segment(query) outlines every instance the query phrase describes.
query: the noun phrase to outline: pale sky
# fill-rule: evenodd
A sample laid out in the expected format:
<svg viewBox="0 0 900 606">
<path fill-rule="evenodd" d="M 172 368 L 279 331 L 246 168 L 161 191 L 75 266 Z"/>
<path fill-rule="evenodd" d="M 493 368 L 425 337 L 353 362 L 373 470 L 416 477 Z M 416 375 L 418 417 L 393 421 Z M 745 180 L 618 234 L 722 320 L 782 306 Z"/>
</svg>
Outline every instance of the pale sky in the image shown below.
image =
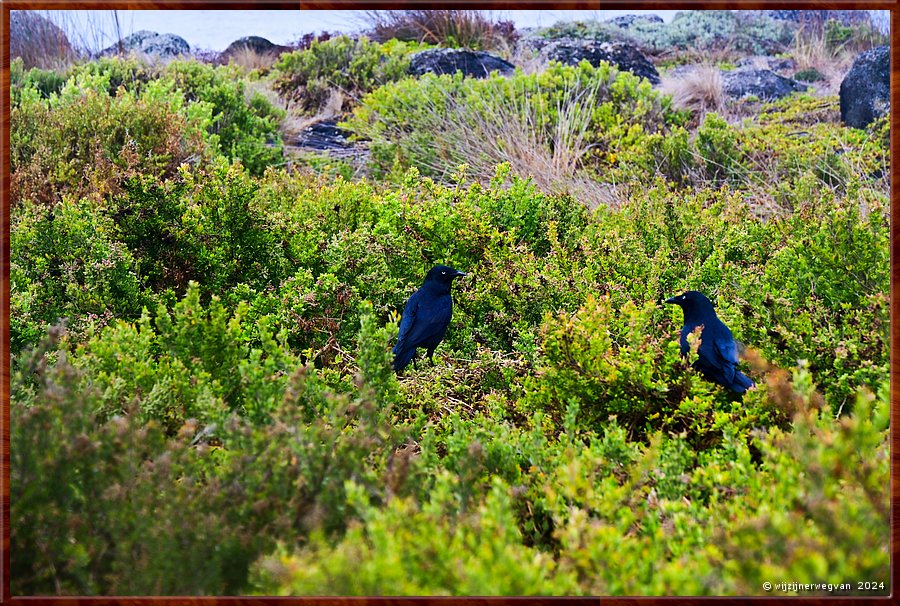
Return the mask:
<svg viewBox="0 0 900 606">
<path fill-rule="evenodd" d="M 262 36 L 277 44 L 284 44 L 297 39 L 304 33 L 327 31 L 350 32 L 364 30 L 367 25 L 363 18 L 364 11 L 352 10 L 317 11 L 313 10 L 282 11 L 276 10 L 186 10 L 182 11 L 150 10 L 121 10 L 117 11 L 46 11 L 54 21 L 61 25 L 75 45 L 99 50 L 116 42 L 114 12 L 119 18 L 119 30 L 125 35 L 141 30 L 175 34 L 185 39 L 191 47 L 221 51 L 235 40 L 248 35 Z M 668 22 L 678 10 L 647 11 L 642 10 L 497 10 L 486 12 L 496 20 L 512 20 L 518 28 L 550 25 L 562 20 L 575 20 L 604 19 L 623 14 L 656 14 Z"/>
</svg>

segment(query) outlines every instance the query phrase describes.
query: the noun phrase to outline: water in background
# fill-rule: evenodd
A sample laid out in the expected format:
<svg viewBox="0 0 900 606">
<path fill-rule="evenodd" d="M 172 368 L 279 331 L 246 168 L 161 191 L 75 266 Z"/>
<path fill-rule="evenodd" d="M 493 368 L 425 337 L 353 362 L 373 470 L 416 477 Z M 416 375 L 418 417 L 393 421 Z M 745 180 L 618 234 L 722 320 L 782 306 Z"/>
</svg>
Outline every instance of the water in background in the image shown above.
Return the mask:
<svg viewBox="0 0 900 606">
<path fill-rule="evenodd" d="M 65 30 L 74 45 L 92 51 L 98 51 L 118 41 L 117 30 L 123 36 L 141 30 L 175 34 L 185 39 L 193 49 L 223 50 L 233 41 L 248 35 L 261 36 L 277 44 L 286 44 L 307 33 L 324 31 L 350 33 L 366 29 L 365 11 L 353 10 L 282 10 L 152 10 L 86 11 L 49 11 L 45 13 Z M 655 14 L 668 22 L 678 10 L 499 10 L 487 11 L 494 20 L 512 20 L 519 30 L 528 27 L 552 25 L 558 21 L 604 19 L 626 14 Z"/>
</svg>

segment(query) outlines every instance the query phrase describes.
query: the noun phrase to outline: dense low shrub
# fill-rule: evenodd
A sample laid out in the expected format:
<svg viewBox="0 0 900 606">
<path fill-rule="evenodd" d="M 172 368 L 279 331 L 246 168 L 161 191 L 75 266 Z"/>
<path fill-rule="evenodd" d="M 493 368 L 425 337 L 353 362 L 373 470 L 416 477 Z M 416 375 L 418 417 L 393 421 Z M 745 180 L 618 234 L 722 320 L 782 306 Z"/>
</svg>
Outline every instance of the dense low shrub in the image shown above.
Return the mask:
<svg viewBox="0 0 900 606">
<path fill-rule="evenodd" d="M 461 507 L 452 495 L 460 493 L 467 472 L 436 474 L 430 491 L 418 500 L 397 498 L 384 507 L 371 507 L 362 490 L 355 490 L 359 519 L 337 543 L 319 535 L 295 554 L 283 547 L 258 562 L 253 580 L 259 593 L 285 595 L 464 595 L 477 594 L 644 595 L 717 595 L 733 593 L 767 595 L 762 582 L 781 579 L 787 569 L 798 575 L 818 574 L 839 584 L 848 569 L 868 571 L 880 595 L 888 593 L 888 556 L 883 538 L 889 523 L 887 492 L 871 483 L 887 477 L 887 389 L 880 389 L 878 398 L 862 393 L 854 416 L 838 420 L 810 409 L 797 413 L 794 433 L 771 432 L 754 442 L 764 458 L 759 464 L 747 444 L 728 435 L 720 448 L 697 456 L 677 435 L 658 434 L 644 447 L 635 447 L 614 422 L 584 441 L 541 442 L 530 435 L 505 436 L 509 450 L 540 464 L 527 467 L 514 487 L 496 477 Z M 556 547 L 548 553 L 523 543 L 514 523 L 517 510 L 548 512 Z M 471 442 L 466 455 L 477 468 L 487 455 L 480 441 Z M 842 552 L 848 535 L 870 547 L 852 554 Z M 867 593 L 854 583 L 834 591 L 846 594 Z M 860 457 L 860 449 L 880 453 L 868 463 Z M 838 497 L 847 481 L 854 487 L 852 494 Z M 803 393 L 802 379 L 792 391 Z M 803 535 L 796 534 L 797 524 L 805 528 Z M 833 595 L 823 586 L 816 593 Z"/>
<path fill-rule="evenodd" d="M 11 203 L 29 200 L 48 205 L 57 204 L 66 193 L 78 198 L 88 196 L 98 200 L 111 193 L 117 192 L 126 178 L 139 174 L 167 177 L 173 175 L 178 165 L 193 157 L 205 156 L 204 130 L 211 118 L 208 105 L 200 104 L 186 105 L 183 94 L 161 80 L 152 81 L 139 93 L 120 88 L 115 95 L 108 94 L 110 73 L 95 75 L 84 73 L 69 78 L 61 90 L 46 100 L 34 86 L 20 90 L 20 103 L 11 112 L 10 160 L 11 178 Z"/>
<path fill-rule="evenodd" d="M 576 67 L 555 64 L 539 73 L 480 79 L 426 75 L 417 79 L 407 79 L 380 88 L 367 95 L 344 126 L 357 136 L 368 140 L 374 175 L 385 176 L 395 168 L 417 167 L 424 174 L 446 180 L 462 163 L 470 166 L 471 175 L 483 181 L 492 178 L 496 164 L 508 161 L 516 175 L 538 179 L 552 190 L 553 179 L 562 182 L 574 176 L 577 170 L 642 144 L 646 134 L 666 130 L 669 125 L 681 122 L 685 116 L 671 109 L 668 100 L 653 92 L 649 84 L 626 72 L 620 72 L 606 64 L 596 69 L 585 62 Z"/>
<path fill-rule="evenodd" d="M 321 41 L 315 40 L 305 49 L 283 54 L 273 68 L 276 90 L 285 98 L 297 104 L 303 113 L 315 114 L 333 93 L 339 93 L 343 98 L 342 109 L 348 109 L 357 103 L 361 97 L 383 85 L 406 77 L 409 66 L 408 54 L 426 47 L 421 44 L 391 40 L 381 44 L 364 37 L 354 39 L 347 36 L 340 36 Z"/>
<path fill-rule="evenodd" d="M 239 159 L 251 173 L 260 174 L 267 166 L 281 162 L 281 146 L 277 126 L 283 114 L 257 93 L 245 100 L 246 86 L 232 67 L 213 68 L 196 62 L 172 62 L 158 72 L 134 59 L 106 59 L 73 68 L 62 87 L 51 72 L 30 71 L 27 75 L 18 70 L 13 82 L 10 149 L 13 203 L 28 199 L 47 204 L 57 203 L 64 193 L 98 198 L 120 191 L 124 181 L 137 175 L 171 177 L 183 162 L 197 163 L 220 153 L 231 159 Z"/>
<path fill-rule="evenodd" d="M 294 545 L 311 530 L 336 532 L 344 527 L 356 504 L 348 495 L 347 479 L 368 492 L 372 504 L 379 503 L 388 489 L 402 494 L 406 475 L 390 465 L 395 450 L 404 444 L 402 424 L 390 424 L 391 394 L 397 384 L 388 362 L 388 341 L 397 329 L 379 327 L 370 313 L 364 313 L 355 355 L 359 377 L 354 394 L 335 394 L 311 368 L 295 366 L 289 377 L 265 389 L 277 393 L 263 423 L 250 416 L 219 418 L 217 424 L 189 419 L 167 431 L 157 422 L 145 420 L 164 397 L 178 404 L 192 399 L 218 382 L 200 369 L 189 367 L 202 361 L 192 355 L 210 353 L 213 339 L 236 326 L 222 327 L 213 308 L 210 322 L 197 321 L 196 300 L 189 298 L 178 312 L 177 324 L 162 329 L 156 342 L 146 321 L 139 329 L 121 325 L 73 356 L 77 365 L 69 364 L 68 339 L 57 329 L 54 340 L 25 355 L 17 371 L 12 414 L 12 516 L 18 521 L 11 540 L 14 594 L 230 594 L 245 590 L 250 563 L 275 547 L 275 536 L 283 545 Z M 110 390 L 121 389 L 130 380 L 128 409 L 109 417 Z M 187 363 L 163 378 L 163 358 L 152 360 L 156 344 L 174 367 L 180 361 Z M 261 375 L 257 384 L 236 387 L 254 399 L 265 382 Z M 115 360 L 121 346 L 136 347 L 130 360 Z M 156 388 L 143 391 L 155 364 Z M 114 368 L 112 375 L 101 369 L 101 364 Z M 259 351 L 249 357 L 259 363 Z"/>
<path fill-rule="evenodd" d="M 625 29 L 611 23 L 593 21 L 559 22 L 550 27 L 539 29 L 533 34 L 548 38 L 568 37 L 606 41 L 625 41 L 635 44 L 647 53 L 658 54 L 689 50 L 695 52 L 720 50 L 741 51 L 757 54 L 783 51 L 792 41 L 795 29 L 788 21 L 774 19 L 758 11 L 701 10 L 679 12 L 667 23 L 636 19 Z"/>
<path fill-rule="evenodd" d="M 46 73 L 17 71 L 12 139 L 20 190 L 11 211 L 11 548 L 13 593 L 637 594 L 757 594 L 764 582 L 798 578 L 887 580 L 889 241 L 886 119 L 864 131 L 840 127 L 834 101 L 798 96 L 761 107 L 761 115 L 737 124 L 711 114 L 695 129 L 665 99 L 610 67 L 553 67 L 544 74 L 478 81 L 446 77 L 402 80 L 373 91 L 351 121 L 380 115 L 398 143 L 392 150 L 378 120 L 366 121 L 386 183 L 312 175 L 232 161 L 265 137 L 273 114 L 242 106 L 241 72 L 176 63 L 158 72 L 136 63 L 112 60 L 79 68 L 59 89 Z M 699 376 L 679 353 L 680 310 L 662 300 L 690 288 L 704 291 L 745 348 L 742 366 L 758 385 L 739 399 Z M 390 366 L 399 313 L 429 267 L 443 261 L 470 274 L 453 286 L 454 318 L 434 360 L 396 375 Z M 499 137 L 478 156 L 435 158 L 405 129 L 413 124 L 434 149 L 453 123 L 476 126 L 504 107 L 535 135 L 509 163 L 496 166 Z M 519 158 L 539 147 L 564 168 L 567 194 L 545 186 Z M 599 184 L 609 193 L 600 205 L 579 188 Z M 47 190 L 28 168 L 32 161 L 48 171 Z M 458 112 L 444 116 L 417 110 L 430 104 Z M 103 127 L 92 142 L 82 138 L 92 121 Z"/>
<path fill-rule="evenodd" d="M 479 10 L 431 10 L 403 10 L 367 11 L 366 16 L 370 26 L 370 37 L 379 42 L 386 42 L 393 39 L 437 45 L 447 47 L 458 47 L 480 50 L 508 50 L 519 38 L 512 21 L 494 21 Z"/>
</svg>

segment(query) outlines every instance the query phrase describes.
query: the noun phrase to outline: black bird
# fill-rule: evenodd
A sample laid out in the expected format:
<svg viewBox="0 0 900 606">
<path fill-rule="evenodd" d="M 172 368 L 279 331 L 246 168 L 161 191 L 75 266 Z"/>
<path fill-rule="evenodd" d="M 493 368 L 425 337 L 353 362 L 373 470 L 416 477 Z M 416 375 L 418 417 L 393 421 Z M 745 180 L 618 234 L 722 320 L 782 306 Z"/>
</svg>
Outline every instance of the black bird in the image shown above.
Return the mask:
<svg viewBox="0 0 900 606">
<path fill-rule="evenodd" d="M 436 265 L 427 274 L 423 284 L 408 300 L 404 309 L 400 323 L 398 340 L 393 349 L 394 359 L 393 367 L 395 371 L 402 371 L 415 357 L 417 348 L 422 347 L 427 349 L 429 359 L 433 362 L 433 352 L 444 337 L 450 322 L 452 313 L 452 299 L 450 293 L 453 278 L 466 276 L 465 273 L 444 265 Z"/>
<path fill-rule="evenodd" d="M 706 379 L 714 382 L 740 395 L 755 385 L 753 381 L 737 369 L 738 359 L 738 347 L 729 328 L 718 318 L 711 302 L 706 296 L 697 291 L 688 291 L 683 294 L 666 299 L 666 303 L 678 305 L 683 309 L 684 325 L 681 332 L 680 343 L 682 355 L 687 355 L 689 348 L 687 337 L 697 326 L 704 326 L 700 336 L 701 342 L 698 352 L 699 357 L 694 365 Z"/>
</svg>

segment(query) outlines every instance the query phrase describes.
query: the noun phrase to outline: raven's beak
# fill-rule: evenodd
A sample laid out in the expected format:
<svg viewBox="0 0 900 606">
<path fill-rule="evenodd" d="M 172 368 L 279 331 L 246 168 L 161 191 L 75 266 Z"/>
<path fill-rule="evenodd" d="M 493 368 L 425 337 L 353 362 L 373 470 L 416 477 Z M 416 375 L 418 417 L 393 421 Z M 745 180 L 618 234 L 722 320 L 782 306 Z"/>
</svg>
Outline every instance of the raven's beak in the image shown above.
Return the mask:
<svg viewBox="0 0 900 606">
<path fill-rule="evenodd" d="M 664 302 L 668 304 L 677 304 L 677 296 L 673 296 L 665 300 Z"/>
<path fill-rule="evenodd" d="M 467 274 L 464 272 L 457 270 L 456 269 L 456 273 L 453 274 L 453 277 L 465 277 Z"/>
</svg>

